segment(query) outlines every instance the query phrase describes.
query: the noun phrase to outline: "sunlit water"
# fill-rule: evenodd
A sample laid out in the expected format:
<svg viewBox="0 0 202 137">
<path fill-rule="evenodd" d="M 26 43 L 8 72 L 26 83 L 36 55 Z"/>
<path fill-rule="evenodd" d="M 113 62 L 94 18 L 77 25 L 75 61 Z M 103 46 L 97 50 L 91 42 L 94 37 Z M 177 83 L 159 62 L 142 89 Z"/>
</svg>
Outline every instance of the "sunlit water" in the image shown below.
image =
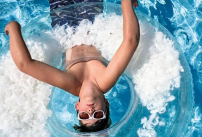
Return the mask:
<svg viewBox="0 0 202 137">
<path fill-rule="evenodd" d="M 200 19 L 202 18 L 202 1 L 165 1 L 161 0 L 153 1 L 144 1 L 140 1 L 140 6 L 138 10 L 152 17 L 167 28 L 175 37 L 179 43 L 180 43 L 191 69 L 194 86 L 195 96 L 195 111 L 193 115 L 193 119 L 190 122 L 188 129 L 187 136 L 199 136 L 202 134 L 201 127 L 202 129 L 201 118 L 201 102 L 200 100 L 202 96 L 202 69 L 202 53 L 201 49 L 202 41 L 202 23 Z M 0 13 L 1 18 L 0 19 L 1 23 L 0 28 L 1 35 L 0 40 L 1 46 L 4 46 L 8 39 L 3 33 L 3 29 L 8 22 L 12 20 L 16 20 L 20 22 L 23 27 L 25 25 L 33 19 L 39 16 L 45 12 L 49 11 L 49 6 L 47 1 L 31 1 L 27 2 L 11 1 L 4 1 L 0 3 L 1 8 Z M 142 123 L 146 123 L 147 119 L 142 119 Z M 5 129 L 3 126 L 6 126 L 2 124 L 0 130 Z M 45 115 L 50 114 L 50 112 L 46 111 L 48 112 L 44 112 Z M 44 136 L 48 136 L 48 133 L 44 132 Z M 12 128 L 10 127 L 10 133 L 12 133 Z M 8 124 L 6 129 L 9 129 L 9 124 Z M 51 29 L 51 25 L 47 25 L 45 27 L 49 26 Z M 42 25 L 38 27 L 45 28 Z M 47 85 L 46 89 L 47 91 L 49 87 Z M 113 0 L 108 2 L 114 2 Z M 121 3 L 116 1 L 115 3 Z M 50 92 L 46 93 L 50 95 Z M 47 102 L 43 103 L 47 105 Z M 28 33 L 33 33 L 31 32 L 25 32 Z M 44 121 L 43 119 L 39 122 Z M 161 124 L 166 124 L 162 122 Z M 34 133 L 34 129 L 32 132 Z M 2 130 L 0 133 L 2 134 Z"/>
</svg>

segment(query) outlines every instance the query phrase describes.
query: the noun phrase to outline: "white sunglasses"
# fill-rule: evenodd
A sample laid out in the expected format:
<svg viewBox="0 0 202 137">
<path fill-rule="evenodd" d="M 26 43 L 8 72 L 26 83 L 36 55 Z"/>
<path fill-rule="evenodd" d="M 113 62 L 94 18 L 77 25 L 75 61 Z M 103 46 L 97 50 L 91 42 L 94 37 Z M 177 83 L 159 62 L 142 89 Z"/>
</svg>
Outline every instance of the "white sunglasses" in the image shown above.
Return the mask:
<svg viewBox="0 0 202 137">
<path fill-rule="evenodd" d="M 98 110 L 94 112 L 92 116 L 92 118 L 89 113 L 85 111 L 82 111 L 78 113 L 77 118 L 78 120 L 82 120 L 97 119 L 105 119 L 106 117 L 105 112 L 103 112 L 102 110 Z"/>
</svg>

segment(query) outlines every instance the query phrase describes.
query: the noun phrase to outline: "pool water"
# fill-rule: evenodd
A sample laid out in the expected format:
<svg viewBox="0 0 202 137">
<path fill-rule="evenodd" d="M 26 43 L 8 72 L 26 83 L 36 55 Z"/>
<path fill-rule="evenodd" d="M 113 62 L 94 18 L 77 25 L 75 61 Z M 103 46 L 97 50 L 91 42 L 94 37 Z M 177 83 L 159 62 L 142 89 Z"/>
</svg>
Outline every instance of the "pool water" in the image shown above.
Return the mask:
<svg viewBox="0 0 202 137">
<path fill-rule="evenodd" d="M 201 102 L 202 92 L 202 52 L 201 48 L 202 44 L 202 9 L 202 1 L 198 0 L 194 1 L 182 1 L 170 0 L 172 1 L 156 0 L 150 1 L 140 0 L 140 6 L 138 10 L 153 18 L 164 26 L 175 38 L 181 44 L 181 48 L 185 55 L 191 69 L 194 87 L 194 96 L 195 110 L 191 121 L 187 130 L 186 136 L 201 136 L 202 134 L 201 114 L 202 106 Z M 0 11 L 0 19 L 1 23 L 0 28 L 0 46 L 3 47 L 9 39 L 3 33 L 3 29 L 8 22 L 12 20 L 17 20 L 23 26 L 35 19 L 44 13 L 49 11 L 48 1 L 44 0 L 42 1 L 36 0 L 25 2 L 26 1 L 5 0 L 0 3 L 1 10 Z M 116 1 L 105 1 L 113 3 L 120 4 L 120 1 Z M 60 94 L 60 90 L 54 92 Z M 116 120 L 112 120 L 115 124 L 118 118 Z M 25 32 L 29 34 L 33 32 L 31 32 Z M 44 27 L 49 26 L 51 28 L 50 24 Z M 38 26 L 42 28 L 45 26 Z M 120 117 L 123 115 L 121 113 Z M 61 92 L 62 94 L 65 92 Z M 120 111 L 122 112 L 126 110 Z"/>
</svg>

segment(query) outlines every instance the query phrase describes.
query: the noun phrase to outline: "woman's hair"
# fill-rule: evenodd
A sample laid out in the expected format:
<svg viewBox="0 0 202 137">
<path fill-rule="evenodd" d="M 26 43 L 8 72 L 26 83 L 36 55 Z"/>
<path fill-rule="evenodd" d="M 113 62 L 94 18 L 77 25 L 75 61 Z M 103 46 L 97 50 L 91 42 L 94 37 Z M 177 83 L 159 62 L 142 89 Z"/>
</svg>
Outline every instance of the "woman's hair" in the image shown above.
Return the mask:
<svg viewBox="0 0 202 137">
<path fill-rule="evenodd" d="M 81 126 L 79 126 L 75 124 L 73 128 L 78 131 L 81 132 L 95 132 L 106 129 L 107 128 L 111 125 L 111 120 L 110 116 L 109 107 L 106 107 L 107 112 L 106 113 L 106 118 L 94 123 L 92 126 L 86 126 L 86 125 L 81 123 L 81 121 L 79 121 L 79 125 Z"/>
</svg>

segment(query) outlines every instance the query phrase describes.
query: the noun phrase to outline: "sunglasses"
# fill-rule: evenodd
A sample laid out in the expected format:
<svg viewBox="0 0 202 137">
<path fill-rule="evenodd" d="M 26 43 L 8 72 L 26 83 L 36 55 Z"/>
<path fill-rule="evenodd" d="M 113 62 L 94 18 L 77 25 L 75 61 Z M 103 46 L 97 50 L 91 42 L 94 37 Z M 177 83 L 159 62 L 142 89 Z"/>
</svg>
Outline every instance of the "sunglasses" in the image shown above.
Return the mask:
<svg viewBox="0 0 202 137">
<path fill-rule="evenodd" d="M 101 110 L 96 110 L 98 111 L 94 111 L 93 116 L 92 114 L 92 118 L 89 113 L 84 111 L 79 112 L 77 118 L 78 120 L 82 120 L 97 119 L 105 119 L 106 117 L 105 112 L 104 112 Z"/>
</svg>

